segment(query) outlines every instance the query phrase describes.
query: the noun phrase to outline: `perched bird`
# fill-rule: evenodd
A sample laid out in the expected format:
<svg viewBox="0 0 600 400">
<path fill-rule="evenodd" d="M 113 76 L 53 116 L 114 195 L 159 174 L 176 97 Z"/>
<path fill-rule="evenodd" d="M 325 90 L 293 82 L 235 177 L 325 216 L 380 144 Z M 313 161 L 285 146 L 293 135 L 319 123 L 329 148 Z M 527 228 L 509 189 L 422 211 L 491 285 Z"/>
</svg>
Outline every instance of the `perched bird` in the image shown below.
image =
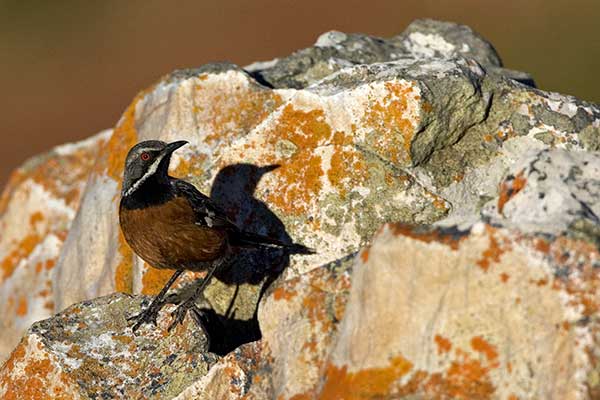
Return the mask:
<svg viewBox="0 0 600 400">
<path fill-rule="evenodd" d="M 175 272 L 147 309 L 134 318 L 133 331 L 137 330 L 144 323 L 155 323 L 158 313 L 164 304 L 168 289 L 185 270 L 208 272 L 190 298 L 178 305 L 173 314 L 173 320 L 169 329 L 182 322 L 187 312 L 194 307 L 195 301 L 202 293 L 217 269 L 231 263 L 235 248 L 277 247 L 298 254 L 313 254 L 312 250 L 298 244 L 287 244 L 272 238 L 245 231 L 236 226 L 212 200 L 197 190 L 191 183 L 167 175 L 172 152 L 188 143 L 184 141 L 167 143 L 155 140 L 140 142 L 131 148 L 126 158 L 119 211 L 120 226 L 127 242 L 137 255 L 153 267 L 163 269 L 174 269 Z"/>
</svg>

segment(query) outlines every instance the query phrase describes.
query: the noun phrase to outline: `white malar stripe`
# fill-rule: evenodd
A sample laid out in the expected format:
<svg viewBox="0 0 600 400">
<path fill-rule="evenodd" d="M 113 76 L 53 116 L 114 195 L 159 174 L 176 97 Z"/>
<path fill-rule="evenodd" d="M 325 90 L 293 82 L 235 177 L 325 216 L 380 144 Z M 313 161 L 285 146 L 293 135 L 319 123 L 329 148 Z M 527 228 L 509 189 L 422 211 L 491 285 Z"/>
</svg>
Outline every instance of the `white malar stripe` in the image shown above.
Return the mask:
<svg viewBox="0 0 600 400">
<path fill-rule="evenodd" d="M 131 188 L 127 190 L 124 196 L 124 197 L 128 196 L 134 192 L 146 179 L 155 173 L 158 167 L 158 166 L 164 157 L 164 155 L 162 155 L 153 162 L 145 174 L 133 184 Z"/>
</svg>

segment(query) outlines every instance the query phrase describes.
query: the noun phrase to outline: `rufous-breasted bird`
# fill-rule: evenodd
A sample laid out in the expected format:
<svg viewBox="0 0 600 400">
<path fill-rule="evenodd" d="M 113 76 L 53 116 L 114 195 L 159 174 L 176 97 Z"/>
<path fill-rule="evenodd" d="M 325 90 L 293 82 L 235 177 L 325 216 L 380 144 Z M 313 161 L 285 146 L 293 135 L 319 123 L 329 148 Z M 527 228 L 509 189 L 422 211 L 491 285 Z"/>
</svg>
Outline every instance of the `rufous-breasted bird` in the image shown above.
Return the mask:
<svg viewBox="0 0 600 400">
<path fill-rule="evenodd" d="M 183 321 L 187 312 L 194 307 L 195 301 L 207 286 L 216 270 L 231 262 L 235 247 L 256 248 L 267 246 L 279 247 L 296 254 L 312 254 L 312 250 L 298 244 L 286 244 L 272 238 L 245 231 L 236 226 L 217 205 L 188 182 L 169 176 L 168 169 L 172 153 L 188 142 L 182 141 L 167 143 L 155 139 L 139 143 L 131 148 L 126 158 L 119 211 L 120 224 L 124 237 L 135 253 L 154 268 L 176 270 L 172 276 L 147 309 L 134 318 L 135 322 L 132 328 L 135 332 L 144 323 L 155 323 L 158 313 L 164 304 L 167 290 L 185 270 L 208 272 L 191 297 L 184 301 L 175 309 L 170 329 Z"/>
</svg>

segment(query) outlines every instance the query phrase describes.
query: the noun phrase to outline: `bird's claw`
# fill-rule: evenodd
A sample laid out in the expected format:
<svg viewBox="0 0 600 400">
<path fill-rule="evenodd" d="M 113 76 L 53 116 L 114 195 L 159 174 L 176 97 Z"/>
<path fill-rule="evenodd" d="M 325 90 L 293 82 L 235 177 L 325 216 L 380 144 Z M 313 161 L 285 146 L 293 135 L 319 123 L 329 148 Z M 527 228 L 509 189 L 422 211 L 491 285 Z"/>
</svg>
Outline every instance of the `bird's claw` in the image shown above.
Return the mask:
<svg viewBox="0 0 600 400">
<path fill-rule="evenodd" d="M 169 333 L 178 325 L 182 324 L 188 312 L 189 311 L 193 311 L 192 315 L 194 319 L 198 324 L 202 326 L 199 322 L 201 313 L 196 306 L 194 301 L 186 300 L 178 306 L 172 313 L 172 321 L 168 328 Z"/>
<path fill-rule="evenodd" d="M 135 321 L 131 328 L 134 333 L 144 324 L 152 324 L 153 326 L 157 326 L 157 320 L 159 312 L 163 304 L 159 303 L 160 304 L 152 304 L 146 309 L 139 313 L 126 318 L 127 322 Z"/>
</svg>

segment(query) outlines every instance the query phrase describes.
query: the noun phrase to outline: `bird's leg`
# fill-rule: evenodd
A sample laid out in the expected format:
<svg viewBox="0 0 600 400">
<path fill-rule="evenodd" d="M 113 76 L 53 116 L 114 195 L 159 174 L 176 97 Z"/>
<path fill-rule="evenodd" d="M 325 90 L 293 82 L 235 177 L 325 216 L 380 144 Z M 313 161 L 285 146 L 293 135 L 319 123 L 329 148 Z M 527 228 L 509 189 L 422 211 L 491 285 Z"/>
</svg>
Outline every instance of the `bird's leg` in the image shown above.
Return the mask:
<svg viewBox="0 0 600 400">
<path fill-rule="evenodd" d="M 172 313 L 173 319 L 168 329 L 170 331 L 177 325 L 182 323 L 188 311 L 192 308 L 197 313 L 201 312 L 196 308 L 195 302 L 197 298 L 201 295 L 210 282 L 210 281 L 217 269 L 224 265 L 227 261 L 223 260 L 218 262 L 217 262 L 210 268 L 200 284 L 194 291 L 192 295 L 177 307 Z M 195 318 L 197 322 L 199 320 Z"/>
<path fill-rule="evenodd" d="M 132 327 L 132 331 L 136 332 L 142 324 L 147 323 L 151 323 L 156 326 L 156 321 L 158 313 L 165 303 L 164 304 L 164 299 L 166 294 L 169 289 L 177 279 L 183 272 L 183 270 L 176 270 L 157 296 L 153 300 L 147 309 L 140 313 L 127 319 L 129 321 L 136 320 L 135 324 Z"/>
</svg>

